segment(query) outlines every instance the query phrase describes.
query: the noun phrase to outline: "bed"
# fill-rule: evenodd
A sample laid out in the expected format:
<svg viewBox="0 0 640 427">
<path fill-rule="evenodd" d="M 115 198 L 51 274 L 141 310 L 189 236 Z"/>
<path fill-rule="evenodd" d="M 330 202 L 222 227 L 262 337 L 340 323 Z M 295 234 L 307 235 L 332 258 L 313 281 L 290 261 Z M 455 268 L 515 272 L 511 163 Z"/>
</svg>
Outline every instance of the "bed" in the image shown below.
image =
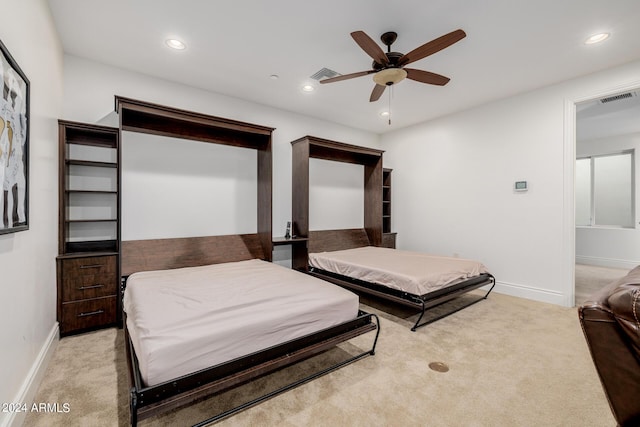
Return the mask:
<svg viewBox="0 0 640 427">
<path fill-rule="evenodd" d="M 358 299 L 356 295 L 330 284 L 265 261 L 253 259 L 213 265 L 133 273 L 128 279 L 123 301 L 127 320 L 127 329 L 138 358 L 138 364 L 144 384 L 154 385 L 276 345 L 354 319 L 358 312 Z"/>
<path fill-rule="evenodd" d="M 374 353 L 379 331 L 377 317 L 359 310 L 357 295 L 329 283 L 267 261 L 244 257 L 248 259 L 209 265 L 162 270 L 135 271 L 125 261 L 123 267 L 127 273 L 123 288 L 123 307 L 129 371 L 132 384 L 130 392 L 131 424 L 136 426 L 138 421 L 223 391 L 313 356 L 364 333 L 375 331 L 371 347 L 337 364 L 203 421 L 202 425 L 227 417 L 296 386 Z M 147 260 L 153 250 L 137 250 L 145 245 L 145 241 L 123 242 L 123 255 L 134 249 L 138 253 L 130 259 Z M 234 241 L 242 245 L 249 238 L 245 235 L 235 240 L 227 236 L 219 236 L 227 242 Z M 150 241 L 150 248 L 159 247 L 158 241 Z M 162 246 L 172 246 L 172 239 L 167 239 Z M 227 246 L 230 252 L 243 253 Z"/>
<path fill-rule="evenodd" d="M 229 416 L 364 357 L 374 354 L 379 332 L 377 316 L 358 310 L 358 296 L 337 291 L 337 287 L 296 271 L 272 264 L 272 175 L 271 128 L 206 115 L 116 96 L 116 104 L 121 130 L 188 139 L 257 150 L 257 233 L 142 240 L 118 240 L 120 256 L 119 267 L 122 283 L 123 322 L 130 388 L 129 397 L 131 424 L 135 426 L 141 420 L 199 401 L 310 358 L 364 334 L 371 333 L 371 347 L 361 344 L 349 346 L 348 356 L 330 366 L 324 366 L 304 376 L 196 424 L 205 425 Z"/>
<path fill-rule="evenodd" d="M 366 245 L 367 240 L 366 231 L 359 229 L 343 230 L 311 231 L 309 242 L 309 274 L 347 288 L 420 309 L 420 315 L 411 329 L 413 331 L 487 298 L 495 285 L 495 279 L 482 263 L 472 260 L 439 256 Z M 479 297 L 470 299 L 441 315 L 432 317 L 422 322 L 426 311 L 480 287 L 488 287 L 487 291 Z"/>
<path fill-rule="evenodd" d="M 478 274 L 441 283 L 438 289 L 399 289 L 368 281 L 367 277 L 353 278 L 346 275 L 341 271 L 333 272 L 309 264 L 310 254 L 344 250 L 369 246 L 376 247 L 383 246 L 383 151 L 368 147 L 357 146 L 307 135 L 291 142 L 292 148 L 292 217 L 293 235 L 305 239 L 303 244 L 292 244 L 292 267 L 299 270 L 347 288 L 420 309 L 420 315 L 411 329 L 413 331 L 445 316 L 487 298 L 495 285 L 495 279 L 490 273 L 482 271 Z M 320 159 L 355 164 L 364 166 L 364 209 L 363 228 L 315 231 L 310 229 L 309 194 L 309 167 L 310 159 Z M 488 287 L 488 291 L 481 297 L 461 305 L 444 315 L 434 317 L 421 323 L 427 309 L 435 307 L 481 287 Z"/>
</svg>

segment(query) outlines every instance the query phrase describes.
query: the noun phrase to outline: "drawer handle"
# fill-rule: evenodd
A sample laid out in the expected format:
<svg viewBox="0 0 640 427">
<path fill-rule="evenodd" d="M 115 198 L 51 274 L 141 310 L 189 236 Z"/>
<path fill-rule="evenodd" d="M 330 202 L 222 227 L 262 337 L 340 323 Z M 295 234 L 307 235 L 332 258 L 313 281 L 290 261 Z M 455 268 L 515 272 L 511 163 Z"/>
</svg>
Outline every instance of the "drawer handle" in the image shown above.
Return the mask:
<svg viewBox="0 0 640 427">
<path fill-rule="evenodd" d="M 102 266 L 102 264 L 94 264 L 90 265 L 81 265 L 80 268 L 81 269 L 97 268 L 101 268 Z"/>
<path fill-rule="evenodd" d="M 92 312 L 82 313 L 78 314 L 77 317 L 84 317 L 101 314 L 104 313 L 104 310 L 97 310 Z"/>
<path fill-rule="evenodd" d="M 90 286 L 85 286 L 79 287 L 76 289 L 84 291 L 85 290 L 94 289 L 103 287 L 105 286 L 101 284 L 98 284 Z"/>
</svg>

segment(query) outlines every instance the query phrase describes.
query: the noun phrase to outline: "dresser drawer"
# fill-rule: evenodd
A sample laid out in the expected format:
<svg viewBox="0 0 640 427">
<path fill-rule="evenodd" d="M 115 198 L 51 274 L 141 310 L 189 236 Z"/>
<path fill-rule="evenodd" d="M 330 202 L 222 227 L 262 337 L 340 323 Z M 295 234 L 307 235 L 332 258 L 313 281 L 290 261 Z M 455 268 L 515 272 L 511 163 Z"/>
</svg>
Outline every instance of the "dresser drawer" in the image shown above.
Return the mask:
<svg viewBox="0 0 640 427">
<path fill-rule="evenodd" d="M 97 327 L 116 323 L 116 296 L 102 298 L 64 303 L 62 305 L 62 312 L 60 328 L 61 333 L 77 330 Z"/>
<path fill-rule="evenodd" d="M 113 295 L 117 294 L 117 287 L 116 256 L 104 256 L 102 257 L 87 257 L 62 260 L 62 284 L 63 302 L 74 301 Z"/>
</svg>

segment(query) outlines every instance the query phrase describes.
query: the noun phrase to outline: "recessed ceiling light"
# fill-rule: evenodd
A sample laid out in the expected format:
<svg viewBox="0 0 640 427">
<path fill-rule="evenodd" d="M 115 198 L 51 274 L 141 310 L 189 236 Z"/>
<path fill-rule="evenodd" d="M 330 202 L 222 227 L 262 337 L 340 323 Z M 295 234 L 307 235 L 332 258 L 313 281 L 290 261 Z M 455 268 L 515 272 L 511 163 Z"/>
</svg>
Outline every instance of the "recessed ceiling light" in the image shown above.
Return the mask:
<svg viewBox="0 0 640 427">
<path fill-rule="evenodd" d="M 593 35 L 586 39 L 584 43 L 587 44 L 593 44 L 601 42 L 609 38 L 610 34 L 608 33 L 599 33 Z"/>
<path fill-rule="evenodd" d="M 315 88 L 313 85 L 310 84 L 306 84 L 302 86 L 301 90 L 304 92 L 312 92 L 316 89 Z"/>
<path fill-rule="evenodd" d="M 279 76 L 276 74 L 272 74 L 271 76 L 270 74 L 270 79 L 275 80 L 279 79 Z"/>
<path fill-rule="evenodd" d="M 383 111 L 379 113 L 381 117 L 388 117 L 389 115 L 389 111 Z"/>
<path fill-rule="evenodd" d="M 167 39 L 165 42 L 167 46 L 173 49 L 179 50 L 183 50 L 187 47 L 186 46 L 182 41 L 175 39 Z"/>
</svg>

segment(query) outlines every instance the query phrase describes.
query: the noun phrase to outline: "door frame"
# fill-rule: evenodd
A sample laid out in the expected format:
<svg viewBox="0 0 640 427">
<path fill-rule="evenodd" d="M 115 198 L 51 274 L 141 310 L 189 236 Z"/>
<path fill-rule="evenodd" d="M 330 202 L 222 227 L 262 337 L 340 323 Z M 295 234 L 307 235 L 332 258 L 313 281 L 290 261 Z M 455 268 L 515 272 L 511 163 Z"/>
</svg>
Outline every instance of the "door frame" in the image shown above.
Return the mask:
<svg viewBox="0 0 640 427">
<path fill-rule="evenodd" d="M 565 284 L 565 306 L 570 307 L 575 306 L 575 182 L 576 138 L 576 104 L 594 99 L 607 97 L 618 93 L 635 90 L 640 90 L 640 79 L 625 84 L 614 86 L 583 96 L 572 98 L 565 98 L 564 107 L 563 176 L 563 246 L 562 250 L 563 256 L 563 264 L 562 279 Z"/>
</svg>

